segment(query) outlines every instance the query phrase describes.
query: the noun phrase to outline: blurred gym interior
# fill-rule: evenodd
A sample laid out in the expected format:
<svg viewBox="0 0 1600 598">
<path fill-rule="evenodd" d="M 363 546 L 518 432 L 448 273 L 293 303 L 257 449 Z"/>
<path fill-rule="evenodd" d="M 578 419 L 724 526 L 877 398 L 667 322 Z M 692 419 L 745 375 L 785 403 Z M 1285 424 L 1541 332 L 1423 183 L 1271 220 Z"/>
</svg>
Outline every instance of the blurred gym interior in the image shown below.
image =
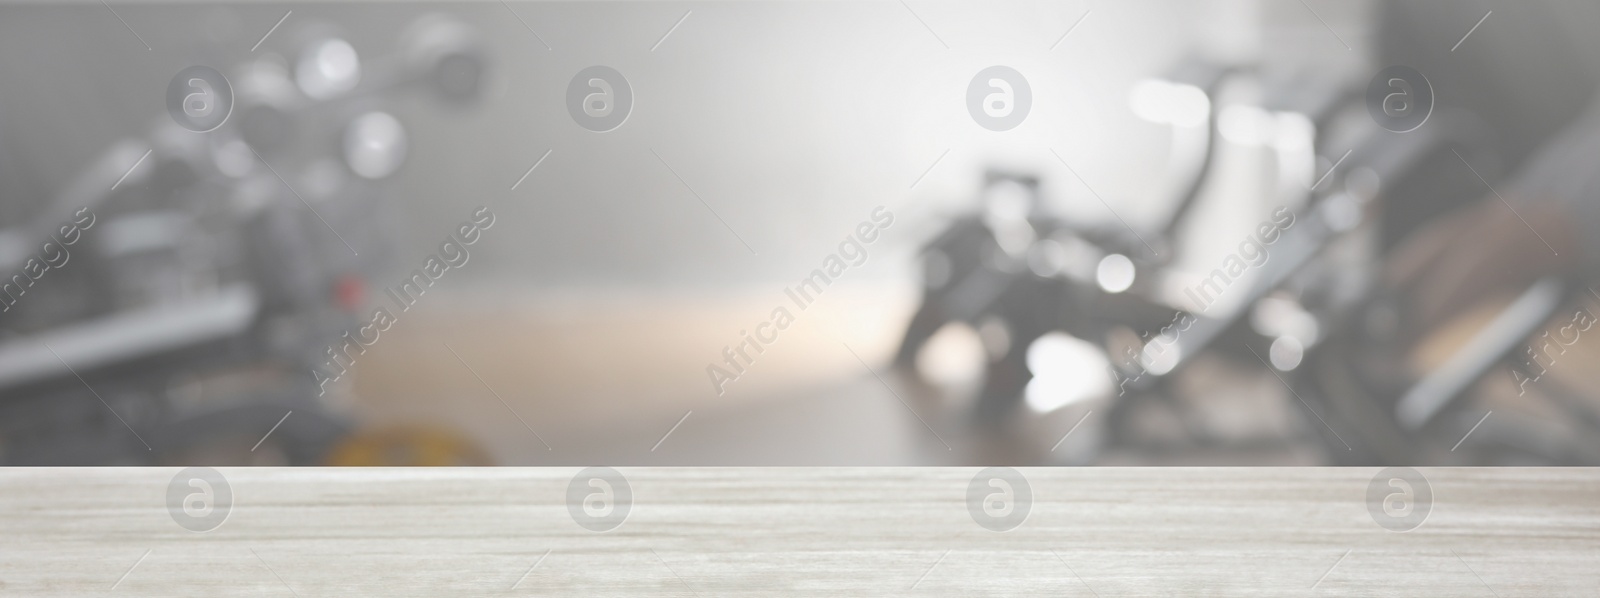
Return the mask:
<svg viewBox="0 0 1600 598">
<path fill-rule="evenodd" d="M 1600 153 L 1600 7 L 1585 3 L 1454 0 L 1153 0 L 1132 2 L 0 3 L 0 463 L 19 465 L 1600 465 L 1600 332 L 1589 332 L 1600 304 L 1600 180 L 1592 162 Z"/>
</svg>

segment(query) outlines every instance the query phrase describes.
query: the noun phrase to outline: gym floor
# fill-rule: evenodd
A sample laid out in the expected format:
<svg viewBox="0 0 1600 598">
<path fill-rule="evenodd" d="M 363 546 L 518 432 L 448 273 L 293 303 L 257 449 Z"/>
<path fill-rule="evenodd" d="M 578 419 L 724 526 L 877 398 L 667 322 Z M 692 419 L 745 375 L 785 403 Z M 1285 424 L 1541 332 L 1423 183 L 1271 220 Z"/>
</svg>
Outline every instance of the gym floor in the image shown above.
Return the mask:
<svg viewBox="0 0 1600 598">
<path fill-rule="evenodd" d="M 532 465 L 604 463 L 652 465 L 932 465 L 988 463 L 1209 464 L 1316 464 L 1320 452 L 1295 431 L 1302 423 L 1279 383 L 1214 364 L 1189 382 L 1210 390 L 1196 393 L 1202 428 L 1231 441 L 1207 449 L 1158 439 L 1094 454 L 1082 452 L 1105 412 L 1103 398 L 1041 414 L 1027 409 L 997 429 L 969 424 L 961 391 L 930 386 L 887 366 L 916 299 L 910 287 L 884 282 L 831 288 L 719 395 L 705 370 L 782 298 L 777 288 L 678 294 L 611 292 L 560 296 L 510 289 L 431 293 L 397 321 L 354 365 L 355 381 L 346 396 L 359 421 L 371 429 L 420 425 L 452 430 L 480 445 L 497 465 Z M 1147 440 L 1184 435 L 1172 414 L 1149 410 L 1136 417 L 1136 427 Z"/>
</svg>

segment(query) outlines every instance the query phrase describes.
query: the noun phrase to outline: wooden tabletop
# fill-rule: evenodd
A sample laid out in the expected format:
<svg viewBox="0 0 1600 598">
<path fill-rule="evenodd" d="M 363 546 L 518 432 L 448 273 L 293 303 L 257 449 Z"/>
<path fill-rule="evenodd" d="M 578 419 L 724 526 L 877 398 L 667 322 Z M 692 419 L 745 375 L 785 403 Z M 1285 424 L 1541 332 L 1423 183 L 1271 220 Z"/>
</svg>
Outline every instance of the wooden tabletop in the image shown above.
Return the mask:
<svg viewBox="0 0 1600 598">
<path fill-rule="evenodd" d="M 976 468 L 621 468 L 610 482 L 593 484 L 575 468 L 379 469 L 222 469 L 211 484 L 214 530 L 195 532 L 191 513 L 167 507 L 168 495 L 193 497 L 188 473 L 173 468 L 13 469 L 0 471 L 0 595 L 39 596 L 136 595 L 165 596 L 753 595 L 1354 596 L 1597 596 L 1600 581 L 1600 471 L 1587 469 L 1423 469 L 1413 496 L 1433 495 L 1425 521 L 1402 533 L 1381 527 L 1382 507 L 1367 504 L 1373 482 L 1389 493 L 1391 475 L 1372 468 L 1022 468 L 1008 484 L 989 485 L 996 473 Z M 988 498 L 1009 484 L 1010 504 L 968 504 L 969 491 Z M 629 491 L 633 496 L 625 518 L 606 532 L 584 528 L 613 525 Z M 612 504 L 581 504 L 609 484 Z"/>
</svg>

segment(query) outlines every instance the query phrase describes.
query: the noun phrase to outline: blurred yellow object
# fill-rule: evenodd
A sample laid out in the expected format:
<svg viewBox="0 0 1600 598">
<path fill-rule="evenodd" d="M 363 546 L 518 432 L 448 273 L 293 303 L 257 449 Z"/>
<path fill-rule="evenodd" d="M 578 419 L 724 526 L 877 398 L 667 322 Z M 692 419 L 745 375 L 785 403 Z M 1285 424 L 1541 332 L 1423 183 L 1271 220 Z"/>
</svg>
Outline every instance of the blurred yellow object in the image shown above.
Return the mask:
<svg viewBox="0 0 1600 598">
<path fill-rule="evenodd" d="M 487 453 L 473 442 L 449 430 L 423 426 L 401 426 L 353 433 L 331 450 L 326 460 L 326 465 L 333 466 L 487 466 L 493 464 Z"/>
<path fill-rule="evenodd" d="M 1516 293 L 1508 291 L 1500 291 L 1469 306 L 1415 342 L 1406 362 L 1413 376 L 1420 377 L 1443 366 L 1450 358 L 1493 320 L 1495 316 L 1508 307 L 1516 298 Z"/>
</svg>

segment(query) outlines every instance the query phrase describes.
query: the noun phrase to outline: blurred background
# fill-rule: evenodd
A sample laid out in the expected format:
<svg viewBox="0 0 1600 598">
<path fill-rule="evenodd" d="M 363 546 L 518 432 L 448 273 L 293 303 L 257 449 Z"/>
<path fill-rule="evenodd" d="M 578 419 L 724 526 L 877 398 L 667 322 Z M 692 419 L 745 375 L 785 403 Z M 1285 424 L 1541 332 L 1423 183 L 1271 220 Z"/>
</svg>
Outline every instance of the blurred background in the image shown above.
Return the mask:
<svg viewBox="0 0 1600 598">
<path fill-rule="evenodd" d="M 0 3 L 0 461 L 7 464 L 670 465 L 1600 464 L 1600 332 L 1594 332 L 1600 217 L 1600 112 L 1590 108 L 1600 72 L 1600 8 L 1566 2 L 1165 0 L 1128 2 L 908 2 Z"/>
</svg>

